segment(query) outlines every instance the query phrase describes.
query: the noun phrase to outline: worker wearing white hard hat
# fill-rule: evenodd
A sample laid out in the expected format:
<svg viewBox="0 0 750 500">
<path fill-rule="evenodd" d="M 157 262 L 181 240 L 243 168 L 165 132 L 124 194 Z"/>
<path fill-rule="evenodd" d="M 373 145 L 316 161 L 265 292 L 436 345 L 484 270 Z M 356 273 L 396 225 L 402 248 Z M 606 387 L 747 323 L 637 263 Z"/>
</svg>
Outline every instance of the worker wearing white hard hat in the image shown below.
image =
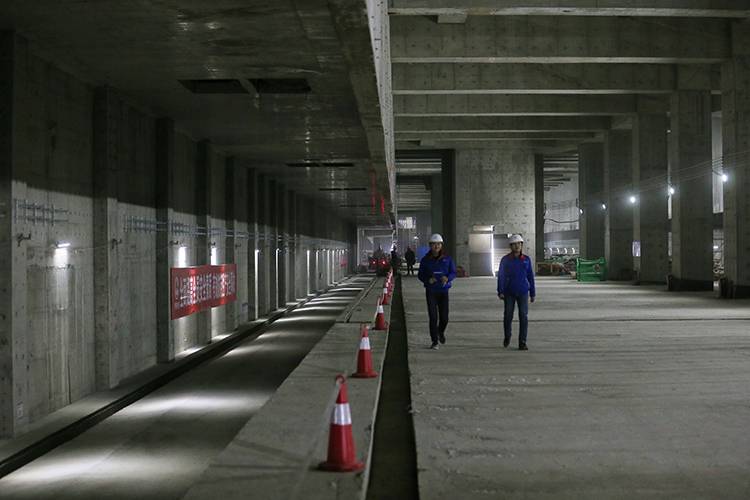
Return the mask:
<svg viewBox="0 0 750 500">
<path fill-rule="evenodd" d="M 534 302 L 536 293 L 533 266 L 530 258 L 523 253 L 524 240 L 520 234 L 515 234 L 510 237 L 509 242 L 511 252 L 501 259 L 497 275 L 497 290 L 498 296 L 504 303 L 504 347 L 508 347 L 512 336 L 512 322 L 516 304 L 518 305 L 520 329 L 519 336 L 519 350 L 528 350 L 527 344 L 528 326 L 528 302 Z"/>
<path fill-rule="evenodd" d="M 418 272 L 418 279 L 424 284 L 428 311 L 431 342 L 431 349 L 438 349 L 440 344 L 446 344 L 445 332 L 448 324 L 449 308 L 449 291 L 456 276 L 456 267 L 451 257 L 445 254 L 443 250 L 443 239 L 441 235 L 436 233 L 429 238 L 430 250 L 421 260 Z"/>
</svg>

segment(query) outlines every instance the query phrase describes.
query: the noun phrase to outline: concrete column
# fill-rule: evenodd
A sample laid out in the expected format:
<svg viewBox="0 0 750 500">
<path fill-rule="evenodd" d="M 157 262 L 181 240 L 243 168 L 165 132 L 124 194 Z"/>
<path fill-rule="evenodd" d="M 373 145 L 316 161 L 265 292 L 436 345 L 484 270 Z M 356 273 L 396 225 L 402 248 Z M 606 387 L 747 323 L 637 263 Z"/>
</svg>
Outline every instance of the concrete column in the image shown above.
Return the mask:
<svg viewBox="0 0 750 500">
<path fill-rule="evenodd" d="M 443 154 L 441 175 L 443 208 L 442 215 L 442 234 L 445 241 L 444 247 L 449 255 L 457 259 L 457 232 L 456 225 L 457 221 L 456 188 L 456 152 L 452 150 Z M 355 255 L 355 265 L 358 257 Z M 433 225 L 433 233 L 435 229 Z M 469 266 L 466 262 L 465 266 Z"/>
<path fill-rule="evenodd" d="M 534 191 L 535 219 L 535 249 L 534 264 L 538 263 L 544 260 L 544 253 L 545 241 L 544 230 L 545 226 L 544 179 L 544 155 L 536 154 L 534 157 L 534 183 L 535 187 Z"/>
<path fill-rule="evenodd" d="M 307 272 L 306 249 L 302 233 L 305 226 L 304 198 L 297 193 L 294 197 L 295 211 L 293 236 L 295 244 L 295 299 L 305 297 L 307 293 Z"/>
<path fill-rule="evenodd" d="M 198 143 L 196 167 L 195 203 L 196 209 L 196 222 L 198 226 L 205 228 L 205 234 L 196 237 L 196 265 L 211 265 L 211 250 L 212 244 L 220 244 L 212 235 L 211 212 L 211 197 L 213 185 L 211 172 L 213 167 L 211 159 L 212 154 L 210 142 L 205 140 Z M 209 343 L 212 337 L 212 309 L 196 313 L 197 329 L 197 344 Z"/>
<path fill-rule="evenodd" d="M 633 232 L 633 206 L 628 198 L 633 195 L 632 186 L 632 134 L 630 130 L 612 130 L 606 133 L 604 148 L 604 187 L 606 195 L 605 234 L 604 248 L 608 271 L 608 279 L 615 280 L 631 280 L 633 276 L 632 242 Z"/>
<path fill-rule="evenodd" d="M 287 192 L 283 185 L 279 184 L 277 190 L 276 218 L 277 220 L 277 270 L 278 276 L 277 280 L 278 284 L 277 289 L 277 307 L 284 307 L 286 303 L 287 283 L 288 276 L 286 260 L 288 256 L 287 251 L 287 234 L 288 230 L 287 223 L 288 217 L 287 213 L 288 207 Z"/>
<path fill-rule="evenodd" d="M 670 156 L 671 178 L 676 191 L 672 198 L 672 260 L 671 273 L 673 277 L 670 290 L 712 290 L 713 284 L 712 246 L 713 242 L 712 207 L 711 94 L 706 90 L 678 90 L 672 94 L 670 102 Z"/>
<path fill-rule="evenodd" d="M 248 316 L 250 320 L 256 320 L 259 316 L 259 306 L 258 302 L 259 298 L 258 288 L 259 270 L 259 243 L 258 207 L 257 176 L 256 170 L 248 169 L 247 172 L 246 200 L 247 206 L 247 219 L 249 238 L 247 249 L 248 269 Z"/>
<path fill-rule="evenodd" d="M 236 160 L 232 157 L 228 157 L 225 162 L 225 209 L 226 227 L 228 235 L 225 241 L 225 262 L 237 264 L 237 246 L 240 242 L 240 239 L 235 237 L 234 233 L 237 228 L 237 215 L 240 210 L 239 204 L 240 200 L 239 198 L 237 178 L 238 178 Z M 234 331 L 239 324 L 239 319 L 240 305 L 236 301 L 225 305 L 226 321 L 225 325 L 227 332 Z"/>
<path fill-rule="evenodd" d="M 443 222 L 444 214 L 444 201 L 443 197 L 444 195 L 442 183 L 442 174 L 435 174 L 430 177 L 430 185 L 431 205 L 430 210 L 432 233 L 442 233 L 444 224 Z M 404 252 L 406 248 L 401 248 L 400 251 Z"/>
<path fill-rule="evenodd" d="M 579 229 L 580 239 L 580 255 L 587 259 L 597 259 L 605 256 L 604 244 L 606 205 L 606 199 L 604 191 L 604 143 L 585 143 L 578 146 L 579 164 L 579 207 L 583 209 L 583 214 L 580 215 Z"/>
<path fill-rule="evenodd" d="M 287 232 L 287 258 L 286 260 L 288 272 L 287 287 L 287 301 L 291 302 L 295 301 L 297 295 L 296 291 L 297 269 L 297 259 L 296 224 L 297 219 L 296 204 L 297 199 L 296 194 L 292 191 L 288 191 L 287 208 L 288 219 Z"/>
<path fill-rule="evenodd" d="M 159 118 L 156 123 L 156 166 L 157 170 L 156 181 L 156 216 L 160 230 L 156 232 L 157 264 L 156 268 L 157 310 L 157 361 L 163 363 L 173 361 L 175 354 L 175 347 L 173 323 L 171 319 L 171 287 L 170 270 L 172 266 L 174 249 L 170 242 L 170 228 L 173 218 L 174 195 L 175 141 L 174 122 L 167 118 Z"/>
<path fill-rule="evenodd" d="M 268 181 L 268 205 L 267 203 L 268 215 L 267 219 L 268 223 L 267 228 L 269 237 L 267 241 L 268 255 L 268 271 L 269 275 L 268 288 L 269 299 L 268 310 L 272 311 L 278 308 L 278 281 L 277 264 L 278 234 L 278 183 L 274 180 Z"/>
<path fill-rule="evenodd" d="M 259 299 L 259 315 L 264 316 L 270 311 L 271 307 L 270 283 L 271 279 L 270 265 L 271 261 L 271 254 L 270 209 L 269 203 L 270 193 L 269 178 L 265 175 L 259 175 L 257 187 L 258 199 L 259 227 L 260 251 L 258 255 L 259 269 L 258 291 Z"/>
<path fill-rule="evenodd" d="M 94 160 L 94 209 L 93 214 L 95 339 L 95 377 L 97 390 L 106 390 L 115 386 L 119 381 L 117 374 L 117 338 L 129 332 L 118 332 L 118 316 L 121 297 L 121 286 L 119 281 L 120 267 L 118 256 L 123 238 L 123 224 L 119 217 L 118 200 L 118 166 L 119 162 L 118 133 L 120 102 L 111 88 L 103 87 L 95 90 L 94 99 L 94 133 L 93 138 Z"/>
<path fill-rule="evenodd" d="M 14 356 L 17 338 L 14 331 L 14 281 L 13 264 L 16 245 L 12 222 L 14 153 L 13 132 L 14 128 L 16 75 L 15 64 L 16 41 L 14 32 L 0 32 L 0 100 L 0 214 L 0 273 L 6 278 L 0 281 L 0 438 L 12 437 L 17 426 L 17 405 L 21 395 L 14 388 L 15 382 L 24 382 L 24 378 L 18 379 L 14 364 Z"/>
<path fill-rule="evenodd" d="M 724 185 L 724 249 L 725 275 L 729 282 L 727 297 L 750 297 L 750 44 L 750 24 L 746 22 L 734 22 L 732 27 L 733 41 L 733 57 L 725 62 L 722 67 L 722 126 L 723 148 L 723 171 L 727 176 L 727 181 Z"/>
<path fill-rule="evenodd" d="M 665 283 L 669 272 L 668 239 L 669 224 L 668 215 L 667 150 L 667 138 L 668 120 L 666 114 L 644 114 L 640 113 L 634 116 L 633 129 L 633 185 L 638 201 L 634 207 L 634 225 L 633 240 L 640 243 L 640 257 L 634 256 L 634 267 L 638 272 L 638 280 L 645 283 Z"/>
</svg>

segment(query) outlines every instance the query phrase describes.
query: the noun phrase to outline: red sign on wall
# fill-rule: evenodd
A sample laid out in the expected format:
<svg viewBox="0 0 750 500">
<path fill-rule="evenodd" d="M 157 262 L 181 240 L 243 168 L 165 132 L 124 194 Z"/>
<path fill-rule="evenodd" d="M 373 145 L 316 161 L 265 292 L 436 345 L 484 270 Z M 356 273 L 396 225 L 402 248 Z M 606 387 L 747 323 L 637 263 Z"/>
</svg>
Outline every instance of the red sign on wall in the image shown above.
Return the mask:
<svg viewBox="0 0 750 500">
<path fill-rule="evenodd" d="M 210 265 L 181 268 L 171 268 L 171 319 L 175 319 L 193 314 L 197 312 L 226 304 L 236 300 L 237 280 L 236 264 L 226 264 L 222 265 Z"/>
</svg>

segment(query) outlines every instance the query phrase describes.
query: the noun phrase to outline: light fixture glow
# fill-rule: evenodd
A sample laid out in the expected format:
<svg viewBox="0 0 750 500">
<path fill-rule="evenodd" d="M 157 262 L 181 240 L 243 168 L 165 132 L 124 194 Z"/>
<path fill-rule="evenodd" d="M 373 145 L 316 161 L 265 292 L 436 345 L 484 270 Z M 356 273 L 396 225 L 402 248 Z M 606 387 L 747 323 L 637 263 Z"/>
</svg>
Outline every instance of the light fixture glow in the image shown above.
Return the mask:
<svg viewBox="0 0 750 500">
<path fill-rule="evenodd" d="M 61 241 L 60 242 L 56 242 L 55 247 L 59 249 L 69 248 L 71 246 L 71 242 Z"/>
<path fill-rule="evenodd" d="M 721 174 L 721 179 L 724 183 L 728 181 L 728 179 L 729 179 L 727 174 Z"/>
<path fill-rule="evenodd" d="M 579 214 L 581 214 L 581 216 L 584 212 L 582 208 L 579 208 Z"/>
<path fill-rule="evenodd" d="M 637 200 L 636 196 L 631 195 L 629 198 L 629 202 L 632 204 L 634 204 L 638 201 Z"/>
<path fill-rule="evenodd" d="M 719 246 L 717 245 L 713 245 L 713 250 L 718 250 L 719 248 Z"/>
<path fill-rule="evenodd" d="M 668 188 L 668 193 L 669 195 L 673 195 L 675 194 L 675 190 L 674 187 L 670 186 Z"/>
<path fill-rule="evenodd" d="M 606 210 L 607 208 L 606 204 L 602 204 L 601 206 L 602 210 Z"/>
</svg>

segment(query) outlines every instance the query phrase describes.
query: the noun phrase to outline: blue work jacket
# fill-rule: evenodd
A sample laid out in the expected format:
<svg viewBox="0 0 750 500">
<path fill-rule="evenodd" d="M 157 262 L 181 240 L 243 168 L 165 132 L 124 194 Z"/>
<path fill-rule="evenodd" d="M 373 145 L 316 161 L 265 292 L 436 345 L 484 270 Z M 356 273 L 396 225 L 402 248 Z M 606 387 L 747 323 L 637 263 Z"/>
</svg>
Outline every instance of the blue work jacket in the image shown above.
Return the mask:
<svg viewBox="0 0 750 500">
<path fill-rule="evenodd" d="M 418 274 L 418 279 L 423 282 L 426 289 L 439 292 L 447 292 L 456 276 L 456 267 L 451 257 L 447 255 L 441 255 L 435 259 L 430 252 L 421 259 Z M 448 281 L 444 286 L 441 280 L 442 276 L 447 276 Z M 429 280 L 434 277 L 436 279 L 436 283 L 430 284 Z"/>
<path fill-rule="evenodd" d="M 521 254 L 517 259 L 511 252 L 501 259 L 497 276 L 497 293 L 518 296 L 522 296 L 528 293 L 531 297 L 535 297 L 535 285 L 533 268 L 531 260 L 527 255 Z"/>
</svg>

